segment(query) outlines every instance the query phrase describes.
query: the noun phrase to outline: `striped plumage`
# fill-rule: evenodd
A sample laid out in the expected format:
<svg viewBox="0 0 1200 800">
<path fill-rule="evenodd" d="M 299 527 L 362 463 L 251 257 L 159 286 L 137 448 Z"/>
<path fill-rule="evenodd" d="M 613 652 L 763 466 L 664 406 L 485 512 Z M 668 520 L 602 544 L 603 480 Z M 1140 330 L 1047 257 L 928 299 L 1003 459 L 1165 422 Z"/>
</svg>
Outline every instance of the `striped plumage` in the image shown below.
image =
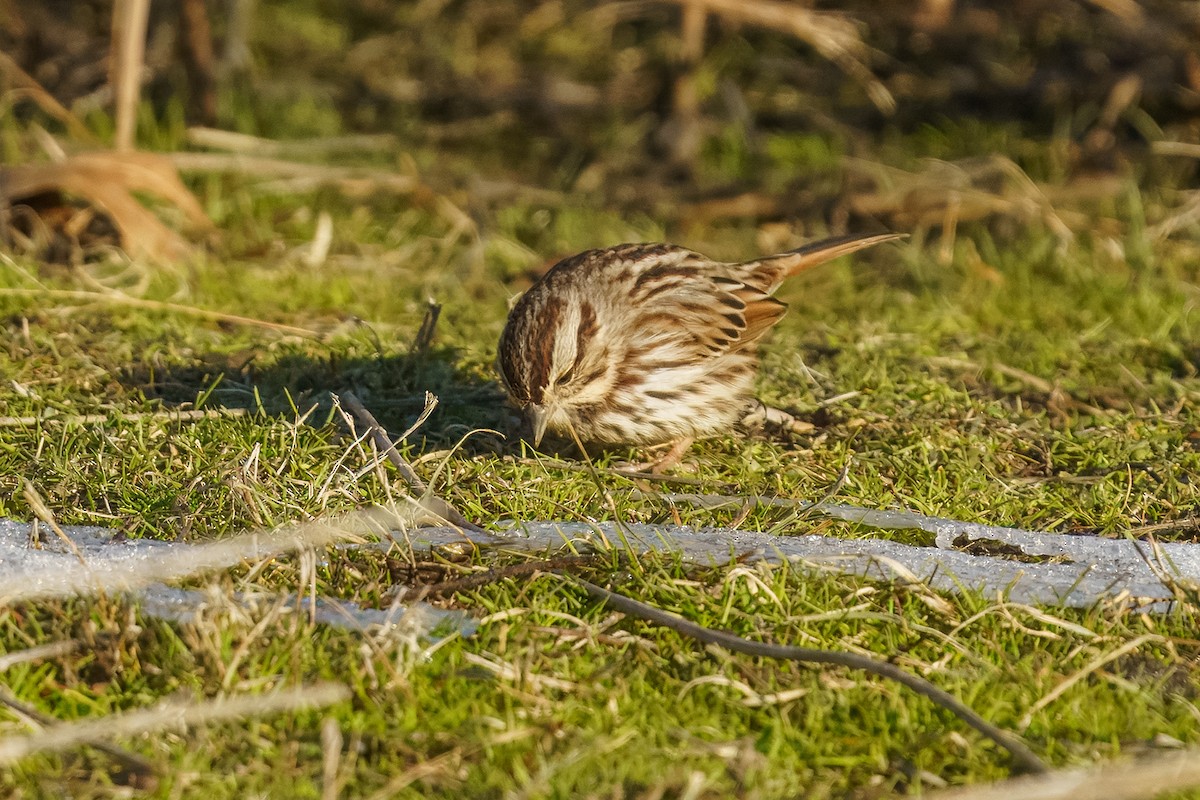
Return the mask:
<svg viewBox="0 0 1200 800">
<path fill-rule="evenodd" d="M 742 417 L 751 402 L 759 339 L 786 313 L 786 305 L 771 296 L 786 278 L 831 259 L 899 237 L 898 233 L 839 237 L 816 242 L 790 252 L 743 263 L 718 263 L 694 252 L 668 244 L 626 244 L 582 253 L 555 264 L 513 307 L 499 343 L 498 368 L 509 398 L 529 415 L 536 445 L 546 430 L 569 435 L 570 427 L 584 442 L 650 444 L 689 441 L 723 432 Z"/>
</svg>

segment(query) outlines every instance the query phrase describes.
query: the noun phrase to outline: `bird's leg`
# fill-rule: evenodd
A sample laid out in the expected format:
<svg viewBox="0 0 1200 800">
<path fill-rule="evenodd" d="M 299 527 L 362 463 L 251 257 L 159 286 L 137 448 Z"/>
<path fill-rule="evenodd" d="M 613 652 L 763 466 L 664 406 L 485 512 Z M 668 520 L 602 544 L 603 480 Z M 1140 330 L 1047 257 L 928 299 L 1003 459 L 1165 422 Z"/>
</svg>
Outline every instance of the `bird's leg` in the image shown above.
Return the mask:
<svg viewBox="0 0 1200 800">
<path fill-rule="evenodd" d="M 652 474 L 659 475 L 664 473 L 670 468 L 678 464 L 694 441 L 694 437 L 686 437 L 675 441 L 664 455 L 657 459 L 640 462 L 629 462 L 619 465 L 619 470 L 623 472 L 642 472 L 649 470 Z"/>
<path fill-rule="evenodd" d="M 751 434 L 764 434 L 777 437 L 791 434 L 810 433 L 815 427 L 810 423 L 798 419 L 787 411 L 765 405 L 761 401 L 755 400 L 739 423 L 739 427 Z"/>
<path fill-rule="evenodd" d="M 654 474 L 662 474 L 669 468 L 677 465 L 694 441 L 694 437 L 685 437 L 675 442 L 665 454 L 659 459 L 650 465 L 650 471 Z"/>
</svg>

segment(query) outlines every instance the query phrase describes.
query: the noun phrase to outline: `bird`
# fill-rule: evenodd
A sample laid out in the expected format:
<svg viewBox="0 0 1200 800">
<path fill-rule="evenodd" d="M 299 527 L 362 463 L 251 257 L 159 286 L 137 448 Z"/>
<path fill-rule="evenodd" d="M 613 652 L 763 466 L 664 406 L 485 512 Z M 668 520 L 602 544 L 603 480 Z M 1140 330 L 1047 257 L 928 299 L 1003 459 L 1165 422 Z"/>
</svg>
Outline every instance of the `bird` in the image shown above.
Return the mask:
<svg viewBox="0 0 1200 800">
<path fill-rule="evenodd" d="M 633 243 L 586 251 L 556 263 L 512 306 L 498 344 L 497 369 L 509 401 L 523 412 L 532 429 L 533 445 L 538 447 L 547 431 L 600 445 L 671 446 L 664 457 L 648 464 L 657 473 L 678 462 L 694 441 L 729 431 L 752 408 L 760 339 L 786 314 L 786 304 L 772 296 L 786 279 L 832 259 L 903 237 L 902 233 L 844 235 L 817 241 L 787 252 L 738 263 L 724 263 L 679 246 L 662 243 Z"/>
</svg>

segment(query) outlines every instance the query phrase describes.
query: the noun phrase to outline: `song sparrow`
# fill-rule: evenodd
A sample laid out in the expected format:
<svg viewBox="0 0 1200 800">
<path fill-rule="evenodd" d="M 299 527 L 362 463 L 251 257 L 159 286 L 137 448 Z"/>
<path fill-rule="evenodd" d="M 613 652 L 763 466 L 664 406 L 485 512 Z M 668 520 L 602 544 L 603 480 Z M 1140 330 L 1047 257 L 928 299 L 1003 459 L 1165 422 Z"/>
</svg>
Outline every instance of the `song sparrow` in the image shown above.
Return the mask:
<svg viewBox="0 0 1200 800">
<path fill-rule="evenodd" d="M 670 244 L 628 244 L 584 252 L 555 264 L 512 308 L 499 343 L 498 369 L 509 398 L 528 415 L 536 447 L 547 430 L 577 436 L 587 443 L 651 445 L 674 442 L 670 452 L 654 466 L 660 468 L 679 459 L 693 440 L 727 431 L 751 406 L 759 340 L 786 313 L 786 305 L 771 296 L 786 278 L 836 257 L 901 237 L 902 233 L 832 237 L 789 252 L 742 263 L 722 263 Z"/>
</svg>

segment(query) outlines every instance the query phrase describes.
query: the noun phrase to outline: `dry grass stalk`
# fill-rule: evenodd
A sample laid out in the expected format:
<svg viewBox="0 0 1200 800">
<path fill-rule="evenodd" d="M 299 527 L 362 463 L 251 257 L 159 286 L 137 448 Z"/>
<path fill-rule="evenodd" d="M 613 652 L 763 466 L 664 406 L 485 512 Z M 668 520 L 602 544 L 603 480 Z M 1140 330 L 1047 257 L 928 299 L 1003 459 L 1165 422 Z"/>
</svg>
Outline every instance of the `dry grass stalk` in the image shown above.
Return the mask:
<svg viewBox="0 0 1200 800">
<path fill-rule="evenodd" d="M 420 498 L 420 503 L 429 513 L 452 526 L 475 532 L 485 532 L 484 528 L 468 520 L 448 502 L 436 496 L 394 446 L 386 431 L 352 392 L 345 392 L 339 399 L 367 429 L 372 442 L 397 469 L 413 494 Z M 436 398 L 427 393 L 426 409 L 415 425 L 397 441 L 403 441 L 418 427 L 423 423 L 436 405 Z"/>
<path fill-rule="evenodd" d="M 1056 771 L 1041 775 L 1023 777 L 986 785 L 961 788 L 930 794 L 928 800 L 1147 800 L 1174 791 L 1180 791 L 1200 785 L 1200 751 L 1188 750 L 1143 759 L 1130 763 L 1104 764 L 1097 767 Z"/>
<path fill-rule="evenodd" d="M 144 60 L 146 37 L 150 0 L 116 0 L 113 11 L 111 60 L 109 80 L 114 89 L 115 105 L 115 125 L 114 148 L 119 151 L 130 151 L 134 149 L 137 111 Z"/>
<path fill-rule="evenodd" d="M 134 421 L 154 419 L 164 422 L 186 422 L 227 417 L 244 416 L 249 412 L 243 408 L 221 408 L 217 409 L 190 409 L 186 410 L 170 409 L 157 412 L 102 413 L 74 415 L 64 414 L 41 416 L 0 416 L 0 427 L 27 427 L 54 422 L 70 425 L 104 424 L 115 420 Z"/>
<path fill-rule="evenodd" d="M 197 200 L 183 184 L 169 160 L 158 154 L 131 152 L 91 152 L 74 155 L 63 162 L 0 167 L 0 194 L 5 206 L 17 205 L 23 200 L 47 194 L 64 194 L 81 198 L 108 215 L 119 232 L 124 247 L 131 255 L 143 256 L 162 263 L 187 257 L 192 251 L 192 246 L 177 233 L 169 228 L 135 198 L 132 192 L 143 192 L 157 196 L 180 210 L 194 226 L 207 232 L 214 228 Z"/>
<path fill-rule="evenodd" d="M 1036 714 L 1054 702 L 1076 684 L 1085 679 L 1107 664 L 1127 654 L 1138 650 L 1141 646 L 1151 642 L 1161 642 L 1163 637 L 1153 634 L 1146 634 L 1123 644 L 1114 650 L 1099 655 L 1083 668 L 1062 681 L 1051 691 L 1041 698 L 1030 707 L 1017 723 L 1017 729 L 1023 731 L 1028 728 Z"/>
<path fill-rule="evenodd" d="M 186 547 L 164 547 L 156 556 L 122 561 L 106 560 L 103 572 L 90 568 L 85 554 L 76 562 L 54 564 L 24 573 L 19 581 L 10 581 L 0 592 L 0 605 L 45 598 L 130 591 L 156 583 L 178 580 L 232 566 L 247 560 L 261 560 L 285 553 L 314 549 L 341 542 L 387 537 L 391 530 L 417 526 L 434 517 L 417 502 L 401 507 L 378 507 L 319 520 L 294 524 L 270 531 L 254 531 L 229 538 Z"/>
<path fill-rule="evenodd" d="M 4 672 L 12 667 L 22 664 L 59 657 L 77 651 L 83 647 L 83 642 L 78 640 L 63 640 L 35 646 L 20 650 L 0 655 L 0 672 Z"/>
<path fill-rule="evenodd" d="M 308 139 L 282 141 L 236 132 L 206 127 L 189 127 L 185 135 L 186 141 L 193 146 L 238 153 L 275 157 L 286 155 L 341 155 L 351 151 L 374 152 L 394 150 L 398 145 L 398 138 L 392 134 L 356 134 Z"/>
<path fill-rule="evenodd" d="M 333 184 L 350 194 L 361 194 L 367 191 L 387 190 L 405 195 L 419 188 L 420 182 L 413 176 L 360 168 L 350 168 L 310 164 L 270 158 L 244 156 L 239 154 L 205 153 L 174 153 L 167 157 L 181 172 L 228 172 L 255 178 L 282 178 L 307 181 L 307 185 Z"/>
<path fill-rule="evenodd" d="M 121 305 L 160 312 L 185 315 L 219 322 L 270 329 L 282 333 L 309 338 L 320 338 L 321 334 L 314 330 L 201 308 L 139 298 L 116 292 L 99 292 L 76 290 L 59 290 L 35 288 L 0 288 L 0 296 L 15 296 L 78 301 L 102 304 Z"/>
<path fill-rule="evenodd" d="M 994 155 L 955 162 L 933 162 L 922 172 L 910 172 L 859 159 L 846 159 L 845 166 L 851 174 L 868 182 L 873 188 L 850 193 L 847 203 L 854 213 L 869 217 L 891 219 L 898 228 L 952 227 L 961 221 L 973 221 L 995 216 L 1005 216 L 1044 223 L 1063 243 L 1074 239 L 1073 228 L 1082 228 L 1093 219 L 1088 215 L 1063 213 L 1052 204 L 1045 191 L 1010 159 Z"/>
<path fill-rule="evenodd" d="M 35 79 L 19 66 L 8 54 L 0 50 L 0 73 L 15 87 L 8 95 L 26 96 L 47 114 L 63 123 L 69 132 L 78 139 L 89 142 L 94 142 L 95 138 L 78 117 L 63 105 Z"/>
<path fill-rule="evenodd" d="M 1156 154 L 1163 155 L 1179 156 L 1193 158 L 1200 158 L 1200 144 L 1177 141 L 1156 141 L 1151 144 L 1151 151 Z"/>
<path fill-rule="evenodd" d="M 131 737 L 157 731 L 180 730 L 207 724 L 241 720 L 251 716 L 281 713 L 328 706 L 344 701 L 351 696 L 350 690 L 341 684 L 323 683 L 287 689 L 265 695 L 247 695 L 219 698 L 207 701 L 186 703 L 166 701 L 147 709 L 114 714 L 99 718 L 55 725 L 37 733 L 0 739 L 0 765 L 11 765 L 24 758 L 38 753 L 59 752 L 100 741 Z"/>
</svg>

